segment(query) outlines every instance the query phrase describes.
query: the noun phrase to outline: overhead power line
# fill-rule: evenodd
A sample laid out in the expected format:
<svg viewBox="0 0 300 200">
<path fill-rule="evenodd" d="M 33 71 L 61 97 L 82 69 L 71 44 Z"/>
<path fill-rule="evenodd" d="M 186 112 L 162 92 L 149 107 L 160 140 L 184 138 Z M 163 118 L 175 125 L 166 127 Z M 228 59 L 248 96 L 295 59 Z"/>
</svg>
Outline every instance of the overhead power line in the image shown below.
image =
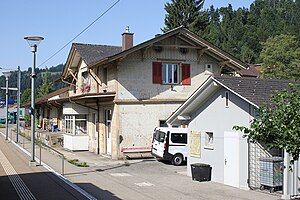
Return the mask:
<svg viewBox="0 0 300 200">
<path fill-rule="evenodd" d="M 88 29 L 101 18 L 107 13 L 121 1 L 122 0 L 118 0 L 114 3 L 107 9 L 98 17 L 85 28 L 79 33 L 68 42 L 64 45 L 58 50 L 47 59 L 38 66 L 39 67 L 40 67 L 46 63 L 54 57 L 59 53 L 66 47 L 82 34 Z"/>
</svg>

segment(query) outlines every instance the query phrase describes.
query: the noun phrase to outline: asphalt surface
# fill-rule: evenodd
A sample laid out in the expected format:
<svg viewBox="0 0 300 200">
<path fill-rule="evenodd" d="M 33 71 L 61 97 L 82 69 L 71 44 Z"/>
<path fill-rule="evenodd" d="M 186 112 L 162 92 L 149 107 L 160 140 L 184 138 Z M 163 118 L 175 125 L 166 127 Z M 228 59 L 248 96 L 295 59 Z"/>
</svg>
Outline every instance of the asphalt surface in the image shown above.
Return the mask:
<svg viewBox="0 0 300 200">
<path fill-rule="evenodd" d="M 77 167 L 65 161 L 65 177 L 98 199 L 119 200 L 119 199 L 132 200 L 176 199 L 191 200 L 218 200 L 222 199 L 229 200 L 271 200 L 280 199 L 280 195 L 274 195 L 253 191 L 242 190 L 213 182 L 203 182 L 193 181 L 190 177 L 186 176 L 186 166 L 174 166 L 169 163 L 159 162 L 153 159 L 117 160 L 112 160 L 87 151 L 81 152 L 71 152 L 58 148 L 68 159 L 79 159 L 80 162 L 86 162 L 90 167 Z M 60 173 L 61 171 L 61 159 L 52 152 L 42 148 L 42 161 Z M 20 143 L 26 150 L 30 151 L 30 142 L 25 140 L 21 136 Z M 37 190 L 43 195 L 43 186 L 39 187 L 37 185 Z M 36 152 L 39 157 L 39 151 L 37 147 Z M 11 135 L 15 141 L 15 135 Z M 55 197 L 52 199 L 60 199 Z"/>
<path fill-rule="evenodd" d="M 11 143 L 5 141 L 1 135 L 0 138 L 0 154 L 3 156 L 0 156 L 0 199 L 36 199 L 41 200 L 45 199 L 66 200 L 83 200 L 88 199 L 60 179 L 54 174 L 48 171 L 41 166 L 29 166 L 29 158 L 26 156 Z M 27 192 L 32 193 L 33 197 L 27 194 Z"/>
</svg>

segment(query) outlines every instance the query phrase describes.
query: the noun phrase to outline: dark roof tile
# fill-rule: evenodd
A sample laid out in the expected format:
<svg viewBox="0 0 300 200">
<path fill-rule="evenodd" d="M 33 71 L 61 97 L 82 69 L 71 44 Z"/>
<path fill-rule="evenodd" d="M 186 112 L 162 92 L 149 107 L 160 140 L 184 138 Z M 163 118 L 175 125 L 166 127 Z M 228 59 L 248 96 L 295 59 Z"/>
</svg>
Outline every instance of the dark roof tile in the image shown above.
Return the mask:
<svg viewBox="0 0 300 200">
<path fill-rule="evenodd" d="M 215 76 L 214 78 L 221 83 L 240 95 L 258 106 L 266 105 L 270 105 L 271 103 L 271 97 L 277 92 L 286 89 L 288 89 L 288 84 L 294 81 L 283 80 L 271 79 L 267 79 L 239 77 L 219 76 Z"/>
<path fill-rule="evenodd" d="M 118 46 L 103 45 L 85 44 L 78 43 L 74 43 L 73 45 L 78 52 L 82 58 L 86 63 L 88 65 L 95 62 L 105 58 L 116 54 L 121 52 L 122 51 L 122 47 Z"/>
<path fill-rule="evenodd" d="M 250 66 L 246 69 L 243 69 L 238 72 L 241 76 L 246 77 L 259 77 L 261 73 L 260 70 L 260 66 L 262 65 L 256 64 L 252 65 L 248 65 Z"/>
<path fill-rule="evenodd" d="M 48 94 L 42 97 L 37 98 L 35 101 L 35 105 L 39 105 L 42 104 L 47 103 L 48 99 L 58 95 L 60 95 L 67 92 L 69 89 L 69 87 L 66 87 L 59 89 Z M 31 105 L 31 101 L 29 101 L 25 103 L 21 106 L 24 107 L 29 107 Z"/>
</svg>

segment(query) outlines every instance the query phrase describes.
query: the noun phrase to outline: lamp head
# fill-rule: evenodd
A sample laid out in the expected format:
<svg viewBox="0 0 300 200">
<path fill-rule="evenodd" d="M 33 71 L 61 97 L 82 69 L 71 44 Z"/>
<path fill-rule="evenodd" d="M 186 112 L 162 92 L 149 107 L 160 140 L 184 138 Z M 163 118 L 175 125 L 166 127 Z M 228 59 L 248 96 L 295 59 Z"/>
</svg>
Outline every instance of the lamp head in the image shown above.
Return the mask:
<svg viewBox="0 0 300 200">
<path fill-rule="evenodd" d="M 5 77 L 8 78 L 10 77 L 11 73 L 12 72 L 7 71 L 6 72 L 2 72 Z"/>
<path fill-rule="evenodd" d="M 31 46 L 29 47 L 36 46 L 43 40 L 44 40 L 44 38 L 40 36 L 27 36 L 23 38 L 28 42 L 28 44 Z"/>
<path fill-rule="evenodd" d="M 28 43 L 31 48 L 32 46 L 32 52 L 36 52 L 37 48 L 37 46 L 43 39 L 44 41 L 44 38 L 40 36 L 27 36 L 23 38 L 28 42 Z"/>
</svg>

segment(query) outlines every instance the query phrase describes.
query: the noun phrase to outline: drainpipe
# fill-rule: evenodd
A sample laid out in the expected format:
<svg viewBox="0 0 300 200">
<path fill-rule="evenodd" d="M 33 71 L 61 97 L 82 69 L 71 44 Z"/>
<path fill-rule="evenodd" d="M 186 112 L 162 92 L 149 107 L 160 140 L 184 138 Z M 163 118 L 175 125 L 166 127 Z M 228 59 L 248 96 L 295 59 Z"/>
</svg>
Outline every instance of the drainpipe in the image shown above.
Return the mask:
<svg viewBox="0 0 300 200">
<path fill-rule="evenodd" d="M 281 199 L 285 200 L 289 200 L 291 198 L 290 183 L 289 170 L 290 162 L 289 155 L 285 149 L 284 151 L 284 164 L 283 181 L 283 194 L 281 198 Z"/>
<path fill-rule="evenodd" d="M 98 112 L 97 121 L 97 126 L 98 126 L 96 130 L 98 130 L 97 133 L 97 154 L 100 154 L 100 143 L 99 145 L 100 141 L 100 126 L 99 128 L 100 122 L 100 110 L 99 103 L 99 99 L 97 99 L 97 111 L 98 109 L 97 114 Z"/>
</svg>

